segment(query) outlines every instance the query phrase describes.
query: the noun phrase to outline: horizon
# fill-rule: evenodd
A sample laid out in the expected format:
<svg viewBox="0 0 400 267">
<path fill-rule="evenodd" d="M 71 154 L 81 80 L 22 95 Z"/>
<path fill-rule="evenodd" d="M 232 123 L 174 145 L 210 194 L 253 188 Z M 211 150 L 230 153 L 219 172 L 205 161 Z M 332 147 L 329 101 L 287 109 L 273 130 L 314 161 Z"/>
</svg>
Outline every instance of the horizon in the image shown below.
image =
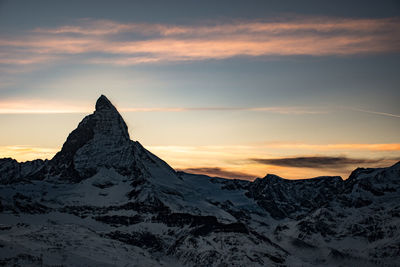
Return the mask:
<svg viewBox="0 0 400 267">
<path fill-rule="evenodd" d="M 231 171 L 227 169 L 223 169 L 218 167 L 212 167 L 210 168 L 173 168 L 177 171 L 180 171 L 189 173 L 207 175 L 211 177 L 216 177 L 232 179 L 249 180 L 254 180 L 258 178 L 263 178 L 269 175 L 277 175 L 273 173 L 267 173 L 262 176 L 253 176 L 250 174 L 242 172 L 237 172 Z M 350 160 L 345 157 L 325 157 L 312 156 L 308 157 L 298 157 L 275 159 L 265 159 L 263 160 L 279 161 L 283 161 L 283 166 L 285 161 L 292 162 L 300 161 L 300 163 L 304 164 L 312 164 L 319 163 L 319 161 L 334 161 L 333 164 L 341 164 L 339 163 L 334 163 L 337 161 L 343 161 Z M 57 151 L 49 150 L 45 152 L 51 156 L 44 158 L 34 158 L 27 160 L 35 160 L 39 159 L 46 160 L 50 160 L 61 150 L 61 146 Z M 285 179 L 295 180 L 300 179 L 309 179 L 322 177 L 326 176 L 337 177 L 332 175 L 323 175 L 312 177 L 291 178 L 278 176 Z M 376 162 L 372 161 L 368 164 L 380 162 L 378 163 L 382 164 L 383 160 L 379 160 Z M 394 159 L 394 163 L 392 165 L 399 163 L 400 161 Z M 99 98 L 104 97 L 108 100 L 107 96 L 101 94 Z M 83 116 L 82 120 L 87 116 L 94 113 L 90 113 Z M 344 181 L 349 177 L 345 177 L 340 176 Z M 9 157 L 16 160 L 19 162 L 25 162 L 11 157 Z M 151 147 L 153 150 L 157 150 L 157 148 Z M 301 166 L 300 168 L 308 168 L 305 166 Z M 29 151 L 32 148 L 25 148 Z M 22 156 L 27 156 L 24 152 Z M 117 107 L 116 108 L 119 114 L 120 113 Z M 277 163 L 276 165 L 278 166 L 281 164 Z M 291 163 L 295 165 L 299 163 Z M 385 167 L 391 167 L 389 166 L 382 166 Z M 79 111 L 78 114 L 82 114 Z M 138 139 L 133 141 L 139 141 Z M 352 173 L 355 169 L 351 171 Z M 359 167 L 363 168 L 362 166 Z M 129 132 L 129 126 L 128 129 Z"/>
<path fill-rule="evenodd" d="M 398 87 L 400 83 L 400 5 L 397 1 L 373 2 L 354 2 L 338 1 L 336 5 L 311 1 L 300 3 L 295 1 L 243 2 L 237 1 L 171 2 L 151 1 L 144 3 L 120 1 L 116 4 L 98 0 L 95 7 L 88 2 L 53 3 L 48 1 L 1 1 L 0 6 L 0 87 L 0 158 L 10 157 L 20 161 L 52 158 L 85 115 L 92 112 L 97 97 L 104 93 L 120 112 L 128 126 L 130 136 L 177 170 L 222 177 L 252 180 L 270 173 L 289 179 L 301 179 L 322 176 L 340 176 L 345 180 L 356 167 L 388 167 L 400 161 L 400 91 Z"/>
</svg>

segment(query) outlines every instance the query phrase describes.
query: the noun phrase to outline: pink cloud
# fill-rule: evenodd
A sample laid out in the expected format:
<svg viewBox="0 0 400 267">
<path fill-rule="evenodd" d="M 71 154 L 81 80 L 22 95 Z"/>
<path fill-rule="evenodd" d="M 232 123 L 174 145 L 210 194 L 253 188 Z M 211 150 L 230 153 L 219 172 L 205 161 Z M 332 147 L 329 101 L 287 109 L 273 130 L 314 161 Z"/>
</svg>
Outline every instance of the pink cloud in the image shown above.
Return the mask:
<svg viewBox="0 0 400 267">
<path fill-rule="evenodd" d="M 65 34 L 70 33 L 86 35 L 109 35 L 127 32 L 149 35 L 156 34 L 164 36 L 190 35 L 231 34 L 241 33 L 245 32 L 250 33 L 275 33 L 279 34 L 286 33 L 293 33 L 293 31 L 314 31 L 323 32 L 342 31 L 365 32 L 381 31 L 382 29 L 398 30 L 399 18 L 367 19 L 335 18 L 333 17 L 295 17 L 283 21 L 234 21 L 227 23 L 220 23 L 205 25 L 194 25 L 190 26 L 159 24 L 137 23 L 120 23 L 108 20 L 96 20 L 86 19 L 78 20 L 76 25 L 68 25 L 55 28 L 36 28 L 33 32 L 52 34 Z"/>
<path fill-rule="evenodd" d="M 61 59 L 67 55 L 78 55 L 77 59 L 80 63 L 99 64 L 109 64 L 125 66 L 150 63 L 231 58 L 239 56 L 255 57 L 305 55 L 315 56 L 369 54 L 399 52 L 400 30 L 398 18 L 372 19 L 313 18 L 297 18 L 284 22 L 272 22 L 246 21 L 208 25 L 183 26 L 177 25 L 122 23 L 103 20 L 79 20 L 77 25 L 70 25 L 54 28 L 39 28 L 32 31 L 29 35 L 4 39 L 0 39 L 0 64 L 33 64 L 54 60 L 57 56 Z M 136 39 L 124 39 L 119 36 L 121 33 L 136 34 Z"/>
</svg>

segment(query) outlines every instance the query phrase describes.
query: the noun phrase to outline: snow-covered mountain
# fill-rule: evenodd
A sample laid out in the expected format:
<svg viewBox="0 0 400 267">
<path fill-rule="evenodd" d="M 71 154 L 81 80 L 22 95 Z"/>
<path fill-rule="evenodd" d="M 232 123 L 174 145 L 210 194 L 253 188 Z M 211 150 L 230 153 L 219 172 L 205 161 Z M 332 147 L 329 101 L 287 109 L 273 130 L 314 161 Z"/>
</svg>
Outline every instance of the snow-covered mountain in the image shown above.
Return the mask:
<svg viewBox="0 0 400 267">
<path fill-rule="evenodd" d="M 147 150 L 139 142 L 130 140 L 126 124 L 116 109 L 104 95 L 97 100 L 95 113 L 85 117 L 75 130 L 71 132 L 61 150 L 50 160 L 38 160 L 21 163 L 9 158 L 0 159 L 0 265 L 35 266 L 246 266 L 377 266 L 396 266 L 400 260 L 400 162 L 391 167 L 378 169 L 356 169 L 346 181 L 339 177 L 320 177 L 302 180 L 287 180 L 271 174 L 253 181 L 234 180 L 177 172 L 166 163 Z"/>
</svg>

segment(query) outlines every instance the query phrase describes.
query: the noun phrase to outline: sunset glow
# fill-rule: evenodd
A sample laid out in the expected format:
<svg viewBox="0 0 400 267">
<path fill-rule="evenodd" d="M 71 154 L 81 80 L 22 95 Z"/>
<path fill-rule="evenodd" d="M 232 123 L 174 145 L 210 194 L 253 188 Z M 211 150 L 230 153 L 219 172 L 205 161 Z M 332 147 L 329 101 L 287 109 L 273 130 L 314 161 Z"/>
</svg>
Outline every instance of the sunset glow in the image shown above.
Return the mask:
<svg viewBox="0 0 400 267">
<path fill-rule="evenodd" d="M 400 159 L 399 55 L 400 49 L 400 16 L 381 6 L 376 13 L 353 7 L 352 15 L 318 6 L 305 9 L 299 5 L 294 11 L 275 3 L 255 5 L 242 3 L 234 10 L 248 10 L 241 15 L 229 7 L 237 4 L 214 4 L 218 13 L 197 11 L 202 4 L 189 4 L 188 12 L 165 16 L 166 3 L 154 6 L 129 4 L 129 13 L 116 12 L 114 5 L 94 10 L 83 8 L 84 13 L 75 14 L 68 11 L 46 12 L 34 5 L 27 6 L 5 1 L 0 4 L 0 135 L 0 157 L 11 157 L 20 161 L 52 158 L 82 118 L 94 110 L 94 101 L 103 93 L 109 97 L 127 122 L 132 140 L 137 140 L 178 170 L 235 178 L 252 179 L 272 173 L 289 178 L 303 178 L 322 175 L 340 175 L 346 178 L 355 167 L 380 167 L 390 165 Z M 167 10 L 179 10 L 179 5 L 171 3 Z M 71 7 L 60 4 L 66 11 Z M 339 161 L 344 165 L 340 168 L 336 166 Z M 77 11 L 82 8 L 73 3 Z"/>
<path fill-rule="evenodd" d="M 272 158 L 289 158 L 299 155 L 307 155 L 311 156 L 326 155 L 327 150 L 333 156 L 343 155 L 348 154 L 353 155 L 357 155 L 361 158 L 368 158 L 373 161 L 368 164 L 370 167 L 375 166 L 384 166 L 394 164 L 399 160 L 398 155 L 400 151 L 400 144 L 328 144 L 324 145 L 292 143 L 271 143 L 269 144 L 218 146 L 147 146 L 150 151 L 167 161 L 170 165 L 178 170 L 215 176 L 219 176 L 244 179 L 252 180 L 257 177 L 264 177 L 267 172 L 274 173 L 278 173 L 285 177 L 298 179 L 324 175 L 328 172 L 346 177 L 352 169 L 353 165 L 330 169 L 318 166 L 305 168 L 287 167 L 270 164 L 261 164 L 253 160 L 255 158 L 265 159 Z M 10 157 L 20 161 L 33 160 L 38 158 L 43 159 L 51 159 L 60 148 L 49 148 L 22 146 L 4 146 L 0 148 L 0 157 Z"/>
</svg>

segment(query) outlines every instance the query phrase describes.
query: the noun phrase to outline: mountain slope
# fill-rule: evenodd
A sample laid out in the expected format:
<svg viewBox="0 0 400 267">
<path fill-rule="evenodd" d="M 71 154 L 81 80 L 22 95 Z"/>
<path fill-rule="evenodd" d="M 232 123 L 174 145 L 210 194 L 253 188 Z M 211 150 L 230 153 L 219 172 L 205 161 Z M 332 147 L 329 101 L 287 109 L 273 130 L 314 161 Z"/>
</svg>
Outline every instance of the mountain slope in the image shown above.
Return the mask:
<svg viewBox="0 0 400 267">
<path fill-rule="evenodd" d="M 176 172 L 166 163 L 145 149 L 139 142 L 131 140 L 125 123 L 117 110 L 104 95 L 97 100 L 95 112 L 85 117 L 68 137 L 61 150 L 51 160 L 20 163 L 11 159 L 0 159 L 0 263 L 4 265 L 19 265 L 28 266 L 64 264 L 74 266 L 98 265 L 103 266 L 267 266 L 298 265 L 378 264 L 395 265 L 399 259 L 400 229 L 400 163 L 388 168 L 376 169 L 357 169 L 345 182 L 339 177 L 323 177 L 301 180 L 288 180 L 272 175 L 253 181 L 233 180 Z"/>
</svg>

